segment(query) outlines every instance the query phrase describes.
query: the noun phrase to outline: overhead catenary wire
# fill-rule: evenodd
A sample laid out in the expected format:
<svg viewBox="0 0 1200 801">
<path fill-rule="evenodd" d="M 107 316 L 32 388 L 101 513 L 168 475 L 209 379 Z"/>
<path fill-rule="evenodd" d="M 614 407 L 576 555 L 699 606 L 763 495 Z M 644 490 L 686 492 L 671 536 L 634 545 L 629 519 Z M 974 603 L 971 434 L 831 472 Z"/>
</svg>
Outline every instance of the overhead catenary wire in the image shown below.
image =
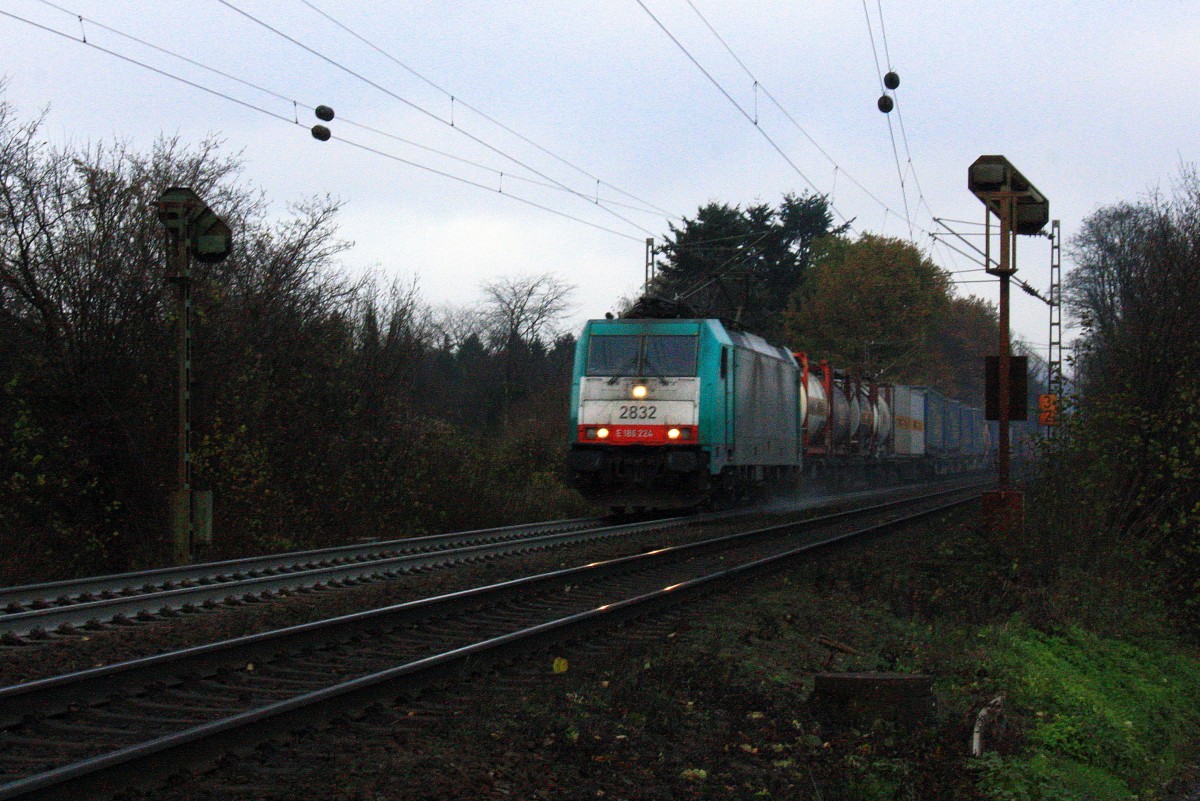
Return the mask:
<svg viewBox="0 0 1200 801">
<path fill-rule="evenodd" d="M 292 125 L 296 124 L 294 119 L 203 85 L 141 61 L 88 41 L 85 34 L 78 37 L 1 9 L 0 15 L 88 47 L 136 66 L 249 109 Z"/>
<path fill-rule="evenodd" d="M 899 98 L 893 89 L 894 109 L 897 119 L 906 158 L 907 172 L 911 173 L 917 194 L 917 209 L 923 206 L 932 219 L 935 215 L 925 196 L 912 156 Z M 880 30 L 888 71 L 893 70 L 882 8 L 882 0 L 876 0 L 876 4 Z M 881 84 L 886 88 L 880 68 L 876 47 L 865 0 L 863 0 L 864 13 L 867 18 L 868 29 L 877 70 Z M 895 140 L 889 113 L 888 117 L 889 133 L 895 150 Z M 901 174 L 901 187 L 907 209 L 907 196 L 902 171 Z M 898 162 L 898 152 L 896 158 Z"/>
<path fill-rule="evenodd" d="M 887 42 L 887 38 L 882 9 L 881 0 L 876 0 L 878 14 L 881 34 L 881 38 L 883 43 L 885 55 L 885 60 L 888 66 L 889 70 L 893 68 L 890 56 L 890 50 Z"/>
<path fill-rule="evenodd" d="M 894 96 L 896 114 L 906 155 L 906 164 L 917 187 L 919 203 L 925 202 L 924 194 L 921 189 L 919 179 L 913 162 L 898 98 Z M 888 42 L 882 6 L 882 0 L 876 0 L 876 4 L 880 30 L 885 56 L 885 60 L 889 72 L 893 71 L 894 67 L 890 55 L 890 48 Z M 932 217 L 932 211 L 926 202 L 926 207 Z M 876 65 L 878 70 L 878 59 L 876 59 Z M 872 46 L 874 49 L 874 42 L 872 37 Z M 896 90 L 892 90 L 894 95 Z"/>
<path fill-rule="evenodd" d="M 110 26 L 91 18 L 85 17 L 47 0 L 36 0 L 41 4 L 78 18 L 81 24 L 85 22 L 95 27 L 221 77 L 298 107 L 311 108 L 314 104 L 291 97 L 237 76 Z M 358 128 L 455 161 L 493 173 L 498 176 L 505 175 L 502 171 L 473 160 L 464 158 L 440 149 L 428 146 L 404 137 L 340 116 L 338 120 L 339 124 Z M 510 173 L 505 176 L 515 180 L 522 180 L 548 188 L 559 189 L 551 184 Z M 89 45 L 84 36 L 80 42 Z"/>
<path fill-rule="evenodd" d="M 1 9 L 0 15 L 85 46 L 161 76 L 293 126 L 305 128 L 294 119 L 196 82 L 97 44 L 34 21 Z M 639 237 L 601 225 L 508 192 L 499 191 L 494 187 L 421 164 L 339 136 L 335 141 L 444 178 L 499 194 L 522 204 L 545 211 L 583 225 L 634 241 L 642 241 Z"/>
<path fill-rule="evenodd" d="M 525 198 L 495 189 L 486 185 L 434 169 L 370 146 L 340 137 L 335 140 L 355 148 L 378 155 L 385 158 L 439 175 L 459 182 L 468 185 L 491 191 L 496 191 L 519 202 L 578 223 L 634 241 L 641 241 L 640 238 L 586 220 Z"/>
<path fill-rule="evenodd" d="M 874 58 L 877 76 L 879 77 L 881 88 L 884 88 L 883 77 L 883 71 L 880 64 L 878 53 L 878 49 L 875 42 L 874 31 L 871 23 L 866 0 L 862 0 L 864 15 L 866 20 L 873 58 Z"/>
<path fill-rule="evenodd" d="M 549 181 L 581 199 L 593 203 L 591 196 L 572 188 L 470 132 L 414 102 L 313 48 L 235 5 L 229 0 L 217 0 L 217 2 L 258 26 L 287 41 L 337 69 L 361 81 L 432 120 L 444 124 L 459 134 L 545 180 Z M 654 236 L 653 232 L 605 206 L 595 204 L 605 212 L 649 236 Z"/>
<path fill-rule="evenodd" d="M 836 188 L 836 178 L 839 173 L 844 174 L 846 178 L 868 197 L 884 209 L 889 210 L 888 204 L 880 198 L 837 162 L 833 157 L 795 118 L 767 88 L 760 79 L 756 76 L 691 0 L 686 0 L 687 4 L 710 32 L 753 82 L 756 91 L 760 91 L 774 106 L 834 168 L 834 188 Z M 832 204 L 833 189 L 827 194 Z"/>
<path fill-rule="evenodd" d="M 905 181 L 905 170 L 901 167 L 898 147 L 890 115 L 885 113 L 899 184 L 905 212 L 905 218 L 909 231 L 910 240 L 913 240 L 913 226 L 911 218 Z M 887 87 L 884 78 L 884 72 L 880 64 L 877 46 L 866 0 L 862 0 L 862 4 L 870 41 L 872 53 L 881 89 L 886 93 Z M 881 34 L 883 31 L 882 10 L 879 4 Z M 890 53 L 888 59 L 888 70 L 891 71 Z M 893 100 L 893 109 L 895 104 Z"/>
<path fill-rule="evenodd" d="M 970 260 L 973 264 L 977 264 L 983 266 L 984 262 L 973 255 L 962 250 L 950 243 L 944 240 L 940 234 L 932 234 L 934 241 L 941 244 L 944 247 Z"/>
<path fill-rule="evenodd" d="M 153 43 L 90 18 L 79 15 L 48 0 L 36 0 L 42 4 L 54 9 L 77 17 L 80 21 L 178 60 L 298 107 L 310 108 L 316 104 L 288 96 Z M 514 173 L 508 173 L 493 167 L 451 153 L 345 117 L 341 115 L 338 119 L 339 124 L 357 128 L 493 174 L 498 178 L 502 177 L 557 191 L 568 191 L 557 185 Z M 597 196 L 596 203 L 616 206 L 649 214 L 661 214 L 661 210 L 650 205 L 642 206 Z M 624 195 L 628 194 L 606 183 L 604 185 Z M 85 36 L 80 42 L 87 44 Z"/>
<path fill-rule="evenodd" d="M 245 98 L 248 94 L 235 90 L 230 95 L 214 89 L 214 85 L 220 88 L 224 88 L 220 82 L 202 80 L 198 83 L 167 72 L 151 65 L 159 59 L 151 59 L 151 64 L 143 64 L 120 53 L 108 51 L 104 48 L 93 45 L 88 39 L 93 39 L 100 44 L 104 44 L 105 37 L 98 34 L 94 27 L 106 27 L 93 20 L 88 20 L 86 29 L 82 31 L 76 27 L 73 39 L 93 47 L 97 50 L 106 53 L 111 57 L 116 57 L 160 75 L 188 86 L 205 92 L 241 106 L 293 124 L 298 124 L 291 114 L 277 114 L 272 111 L 274 104 L 270 103 L 262 103 L 257 105 L 253 102 L 254 96 L 249 94 L 252 102 L 246 102 Z M 481 188 L 487 191 L 496 191 L 495 187 L 487 185 L 486 181 L 482 183 L 465 180 L 457 176 L 448 174 L 405 159 L 397 158 L 392 154 L 383 152 L 378 149 L 362 146 L 355 142 L 345 142 L 351 147 L 360 147 L 364 150 L 381 157 L 401 163 L 410 165 L 418 169 L 425 170 L 438 175 L 443 176 L 470 186 Z M 534 203 L 527 203 L 529 205 L 603 231 L 608 231 L 631 241 L 637 241 L 637 238 L 628 235 L 593 223 Z M 498 173 L 503 174 L 506 179 L 527 181 L 538 186 L 551 186 L 547 184 L 539 183 L 535 180 L 519 175 L 515 172 L 511 173 Z M 258 91 L 270 93 L 279 99 L 285 99 L 289 102 L 297 102 L 289 99 L 284 95 L 280 95 L 262 87 L 258 87 L 248 82 L 243 82 L 248 86 L 254 87 Z M 460 159 L 462 163 L 489 170 L 494 169 L 480 164 Z M 358 124 L 339 116 L 338 124 L 358 125 Z M 505 192 L 513 199 L 524 204 L 526 200 L 516 195 Z M 369 126 L 362 126 L 367 130 L 389 136 L 386 132 L 380 131 Z M 443 153 L 434 149 L 428 150 L 450 158 L 458 158 L 450 154 Z M 396 141 L 403 141 L 416 147 L 422 147 L 422 145 L 402 139 Z M 227 73 L 221 73 L 230 80 L 241 80 Z M 205 66 L 194 60 L 190 60 L 192 64 L 203 69 Z M 129 52 L 136 52 L 136 49 L 121 47 L 120 49 Z M 744 234 L 739 236 L 749 239 L 753 234 Z M 764 97 L 770 97 L 769 93 L 763 88 Z M 189 71 L 183 71 L 183 75 L 190 75 Z M 78 17 L 82 26 L 84 18 Z M 242 99 L 233 95 L 243 95 Z M 975 222 L 974 225 L 982 225 L 982 223 Z M 302 104 L 310 108 L 311 104 Z M 940 243 L 935 240 L 935 245 Z M 15 15 L 5 15 L 10 17 Z M 506 180 L 505 185 L 509 185 Z M 605 202 L 611 202 L 606 199 Z"/>
<path fill-rule="evenodd" d="M 745 117 L 776 152 L 817 195 L 824 195 L 817 186 L 783 150 L 778 144 L 758 123 L 754 116 L 744 108 L 696 58 L 666 26 L 645 4 L 642 0 L 634 0 L 660 29 L 725 98 Z M 852 221 L 830 202 L 830 207 L 848 226 Z"/>
<path fill-rule="evenodd" d="M 682 216 L 665 210 L 614 185 L 599 178 L 586 169 L 558 154 L 524 135 L 433 81 L 423 74 L 319 7 L 309 0 L 299 0 L 306 6 L 331 23 L 418 79 L 450 99 L 452 110 L 455 105 L 460 105 L 513 136 L 579 173 L 598 183 L 667 217 L 678 219 Z"/>
<path fill-rule="evenodd" d="M 315 104 L 280 93 L 144 39 L 74 12 L 48 0 L 36 0 L 41 4 L 77 18 L 81 25 L 84 23 L 211 73 L 297 107 L 312 108 Z M 558 191 L 568 191 L 562 187 L 514 173 L 505 173 L 501 170 L 398 135 L 339 115 L 338 124 L 357 128 L 457 162 L 507 178 Z M 649 204 L 640 206 L 611 199 L 597 197 L 596 202 L 603 205 L 612 205 L 649 214 L 663 214 L 662 210 Z M 603 184 L 623 195 L 628 195 L 610 184 Z M 80 42 L 87 44 L 85 35 Z"/>
<path fill-rule="evenodd" d="M 975 252 L 978 256 L 983 257 L 986 261 L 977 261 L 974 257 L 967 255 L 975 262 L 987 268 L 988 264 L 986 260 L 988 256 L 986 252 L 970 241 L 963 235 L 951 228 L 939 218 L 934 217 L 934 220 L 945 229 L 948 233 L 961 241 Z M 936 232 L 932 235 L 936 242 L 946 235 Z M 993 260 L 990 263 L 998 266 L 998 263 Z M 951 248 L 949 243 L 942 243 Z"/>
<path fill-rule="evenodd" d="M 935 221 L 943 224 L 946 223 L 951 223 L 963 225 L 972 225 L 980 227 L 985 227 L 989 223 L 976 220 L 973 221 L 948 218 L 938 218 L 934 217 Z"/>
<path fill-rule="evenodd" d="M 724 275 L 724 268 L 732 263 L 744 254 L 736 252 L 724 262 L 713 269 L 708 277 L 702 279 L 691 287 L 676 296 L 676 300 L 683 300 L 701 291 L 714 283 L 718 282 Z M 754 241 L 747 244 L 746 248 L 751 248 L 757 245 L 766 238 L 769 232 L 762 232 Z"/>
<path fill-rule="evenodd" d="M 684 0 L 710 32 L 753 82 L 756 101 L 758 92 L 762 92 L 783 115 L 834 167 L 835 182 L 838 171 L 846 173 L 847 179 L 885 210 L 885 221 L 888 214 L 901 215 L 849 173 L 828 153 L 770 92 L 759 78 L 748 67 L 692 0 Z M 900 182 L 904 211 L 903 215 L 908 229 L 910 241 L 915 242 L 914 228 L 925 234 L 932 232 L 913 221 L 906 189 L 905 174 L 911 173 L 918 197 L 917 208 L 924 207 L 931 219 L 935 216 L 924 195 L 912 158 L 902 118 L 897 111 L 906 157 L 907 168 L 900 167 L 899 153 L 889 119 L 889 133 L 892 143 L 893 155 Z M 882 9 L 877 0 L 880 17 L 880 25 L 890 70 L 890 52 L 886 40 L 886 31 L 883 26 Z M 868 14 L 868 31 L 872 38 L 872 53 L 877 52 Z M 876 55 L 876 67 L 882 85 L 882 72 Z M 754 123 L 758 127 L 757 108 Z M 832 198 L 832 192 L 826 196 Z"/>
<path fill-rule="evenodd" d="M 935 215 L 925 196 L 912 156 L 901 106 L 898 96 L 894 96 L 895 104 L 894 108 L 901 133 L 901 139 L 904 147 L 907 167 L 912 176 L 917 193 L 917 207 L 923 206 L 931 218 Z"/>
</svg>

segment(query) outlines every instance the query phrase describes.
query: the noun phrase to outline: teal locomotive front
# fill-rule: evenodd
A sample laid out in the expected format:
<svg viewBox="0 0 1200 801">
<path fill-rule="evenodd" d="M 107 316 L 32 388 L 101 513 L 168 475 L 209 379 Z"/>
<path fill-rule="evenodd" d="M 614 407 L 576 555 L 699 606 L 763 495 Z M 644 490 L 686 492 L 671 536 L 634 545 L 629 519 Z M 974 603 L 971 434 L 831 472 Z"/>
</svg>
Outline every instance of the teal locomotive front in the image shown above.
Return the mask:
<svg viewBox="0 0 1200 801">
<path fill-rule="evenodd" d="M 588 321 L 577 345 L 571 401 L 572 440 L 567 460 L 571 483 L 591 500 L 615 508 L 666 508 L 695 506 L 721 495 L 733 495 L 782 477 L 799 475 L 800 455 L 796 414 L 796 365 L 790 353 L 749 334 L 728 330 L 720 321 L 707 319 L 623 319 Z"/>
</svg>

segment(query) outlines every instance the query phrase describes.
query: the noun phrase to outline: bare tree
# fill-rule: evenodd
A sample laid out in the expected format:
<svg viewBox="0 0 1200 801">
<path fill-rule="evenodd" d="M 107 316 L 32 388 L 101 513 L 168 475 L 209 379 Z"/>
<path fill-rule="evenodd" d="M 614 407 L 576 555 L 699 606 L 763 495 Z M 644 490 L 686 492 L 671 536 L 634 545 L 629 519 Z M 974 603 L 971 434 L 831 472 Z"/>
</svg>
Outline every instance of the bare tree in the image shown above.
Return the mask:
<svg viewBox="0 0 1200 801">
<path fill-rule="evenodd" d="M 476 337 L 482 340 L 485 334 L 484 322 L 479 306 L 472 304 L 444 304 L 432 310 L 430 317 L 432 340 L 437 346 L 448 352 L 455 352 L 469 339 Z"/>
<path fill-rule="evenodd" d="M 1143 261 L 1149 231 L 1157 211 L 1149 205 L 1123 202 L 1111 207 L 1100 209 L 1085 220 L 1079 233 L 1071 240 L 1070 255 L 1076 266 L 1067 277 L 1064 294 L 1069 310 L 1091 336 L 1104 340 L 1111 339 L 1122 319 L 1125 298 L 1133 287 Z"/>
<path fill-rule="evenodd" d="M 548 273 L 538 275 L 504 278 L 484 284 L 484 314 L 490 343 L 497 351 L 520 343 L 528 347 L 545 347 L 555 339 L 566 315 L 574 306 L 569 299 L 575 287 Z"/>
<path fill-rule="evenodd" d="M 489 342 L 493 351 L 501 356 L 503 363 L 502 421 L 507 428 L 511 409 L 521 394 L 519 387 L 528 383 L 530 369 L 538 357 L 544 356 L 571 306 L 569 299 L 573 287 L 548 273 L 538 275 L 499 279 L 484 285 L 484 319 Z"/>
<path fill-rule="evenodd" d="M 1200 270 L 1200 178 L 1194 168 L 1184 168 L 1171 198 L 1155 192 L 1142 201 L 1103 208 L 1089 217 L 1072 245 L 1076 267 L 1066 283 L 1068 303 L 1083 325 L 1085 342 L 1077 366 L 1077 412 L 1072 421 L 1072 437 L 1063 439 L 1063 458 L 1076 460 L 1072 474 L 1082 504 L 1098 498 L 1093 528 L 1110 536 L 1103 544 L 1130 543 L 1139 548 L 1136 558 L 1149 557 L 1178 614 L 1192 626 L 1200 624 L 1200 509 L 1200 423 L 1195 412 L 1200 406 L 1200 284 L 1194 278 Z"/>
</svg>

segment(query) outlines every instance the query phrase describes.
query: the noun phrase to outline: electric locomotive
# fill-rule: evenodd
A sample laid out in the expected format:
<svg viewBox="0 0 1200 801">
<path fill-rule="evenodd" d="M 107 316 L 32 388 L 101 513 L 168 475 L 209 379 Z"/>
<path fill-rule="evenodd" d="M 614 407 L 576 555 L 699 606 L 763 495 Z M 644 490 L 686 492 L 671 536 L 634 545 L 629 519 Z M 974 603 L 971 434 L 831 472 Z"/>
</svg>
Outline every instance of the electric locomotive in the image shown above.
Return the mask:
<svg viewBox="0 0 1200 801">
<path fill-rule="evenodd" d="M 791 353 L 752 334 L 732 330 L 716 319 L 625 319 L 589 320 L 577 343 L 571 401 L 572 444 L 566 461 L 572 484 L 590 499 L 616 509 L 690 507 L 721 497 L 736 498 L 764 485 L 786 486 L 798 482 L 802 466 L 798 366 Z"/>
</svg>

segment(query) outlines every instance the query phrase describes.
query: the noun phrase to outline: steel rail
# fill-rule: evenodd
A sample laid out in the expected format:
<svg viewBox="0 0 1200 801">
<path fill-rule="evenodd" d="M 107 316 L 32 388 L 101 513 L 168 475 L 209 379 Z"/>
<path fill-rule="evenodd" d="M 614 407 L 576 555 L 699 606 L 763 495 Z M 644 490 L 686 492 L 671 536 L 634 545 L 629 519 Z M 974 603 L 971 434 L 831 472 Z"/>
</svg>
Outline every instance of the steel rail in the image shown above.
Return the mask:
<svg viewBox="0 0 1200 801">
<path fill-rule="evenodd" d="M 124 625 L 244 603 L 253 603 L 281 593 L 393 579 L 402 574 L 479 559 L 558 547 L 620 535 L 713 521 L 751 513 L 755 510 L 739 509 L 724 512 L 665 518 L 611 526 L 579 528 L 592 521 L 581 518 L 392 541 L 364 546 L 350 546 L 192 566 L 205 579 L 176 582 L 172 587 L 148 582 L 136 590 L 126 583 L 126 591 L 107 591 L 101 599 L 76 594 L 74 601 L 40 602 L 30 609 L 0 615 L 0 643 L 19 644 L 23 638 L 42 638 L 53 632 L 69 636 L 108 625 Z M 75 586 L 117 578 L 117 586 L 135 576 L 162 575 L 189 570 L 170 568 L 76 582 Z M 297 556 L 309 559 L 280 570 L 267 569 L 273 560 Z M 846 500 L 850 496 L 823 500 Z M 540 535 L 542 531 L 561 532 Z"/>
<path fill-rule="evenodd" d="M 594 518 L 577 518 L 379 541 L 189 565 L 154 569 L 0 588 L 0 612 L 11 614 L 25 610 L 92 600 L 97 596 L 133 595 L 157 592 L 193 583 L 230 582 L 272 573 L 293 572 L 351 562 L 374 560 L 400 554 L 453 548 L 480 542 L 495 542 L 520 538 L 532 534 L 571 530 L 594 525 L 600 521 Z"/>
<path fill-rule="evenodd" d="M 575 530 L 602 522 L 595 518 L 572 518 L 552 521 L 376 541 L 318 549 L 279 553 L 235 559 L 6 587 L 0 587 L 0 618 L 25 611 L 122 596 L 129 597 L 203 583 L 231 582 L 278 573 L 295 572 L 357 561 L 369 561 L 406 553 L 448 549 L 481 542 L 496 542 L 520 538 L 531 534 Z M 870 492 L 802 499 L 815 505 L 822 502 L 855 498 L 877 493 Z M 716 515 L 744 514 L 755 510 L 734 510 Z M 711 515 L 692 519 L 713 519 Z"/>
<path fill-rule="evenodd" d="M 189 585 L 171 589 L 36 609 L 0 616 L 0 641 L 13 641 L 28 635 L 40 636 L 52 631 L 69 634 L 108 623 L 122 624 L 254 601 L 285 591 L 337 586 L 393 578 L 401 574 L 502 555 L 511 555 L 617 536 L 685 525 L 695 518 L 676 517 L 519 538 L 512 537 L 490 542 L 399 555 L 212 584 Z"/>
<path fill-rule="evenodd" d="M 315 714 L 334 714 L 384 693 L 394 697 L 401 692 L 388 684 L 403 679 L 408 690 L 428 682 L 446 679 L 446 670 L 463 667 L 471 659 L 552 638 L 557 638 L 582 626 L 613 622 L 646 613 L 728 582 L 782 567 L 792 558 L 849 542 L 955 508 L 978 499 L 975 495 L 800 546 L 645 593 L 444 652 L 159 737 L 151 740 L 0 785 L 0 799 L 30 797 L 72 797 L 86 787 L 93 790 L 112 780 L 112 772 L 149 758 L 172 761 L 180 750 L 219 736 L 254 737 L 291 723 L 312 724 Z M 170 676 L 171 663 L 183 664 L 194 657 L 227 664 L 231 658 L 242 659 L 255 648 L 278 649 L 287 637 L 329 642 L 329 630 L 336 625 L 362 626 L 372 620 L 377 629 L 383 617 L 389 617 L 388 626 L 400 625 L 402 619 L 419 611 L 427 613 L 438 604 L 478 606 L 499 593 L 572 578 L 589 571 L 595 575 L 628 569 L 631 565 L 695 555 L 700 550 L 726 547 L 732 542 L 827 523 L 868 512 L 860 509 L 728 535 L 700 542 L 534 576 L 374 611 L 296 627 L 12 687 L 0 690 L 1 717 L 11 718 L 20 710 L 38 709 L 49 715 L 59 703 L 94 703 L 121 683 L 112 680 L 122 674 L 161 681 Z M 947 493 L 877 505 L 872 511 L 939 497 Z M 187 665 L 188 672 L 203 672 L 204 668 L 196 660 Z M 63 697 L 53 693 L 76 684 L 75 691 Z M 81 692 L 78 688 L 91 681 L 90 690 Z M 300 640 L 290 640 L 287 647 L 296 647 Z"/>
<path fill-rule="evenodd" d="M 375 627 L 405 625 L 415 613 L 426 614 L 435 607 L 443 615 L 480 602 L 485 598 L 516 589 L 532 592 L 543 586 L 561 581 L 577 581 L 586 576 L 593 578 L 624 570 L 633 564 L 695 555 L 770 534 L 814 528 L 865 514 L 882 511 L 959 492 L 974 491 L 977 487 L 950 488 L 916 498 L 905 498 L 687 543 L 509 580 L 420 599 L 207 644 L 6 687 L 0 687 L 0 729 L 11 724 L 30 708 L 48 713 L 64 705 L 52 703 L 48 692 L 74 685 L 74 691 L 65 698 L 68 703 L 88 702 L 113 691 L 112 677 L 121 675 L 126 685 L 136 682 L 131 677 L 146 681 L 163 681 L 164 669 L 174 664 L 187 662 L 189 672 L 202 672 L 222 664 L 260 657 L 284 639 L 292 650 L 327 641 L 331 630 L 342 629 L 351 637 L 365 626 Z"/>
</svg>

